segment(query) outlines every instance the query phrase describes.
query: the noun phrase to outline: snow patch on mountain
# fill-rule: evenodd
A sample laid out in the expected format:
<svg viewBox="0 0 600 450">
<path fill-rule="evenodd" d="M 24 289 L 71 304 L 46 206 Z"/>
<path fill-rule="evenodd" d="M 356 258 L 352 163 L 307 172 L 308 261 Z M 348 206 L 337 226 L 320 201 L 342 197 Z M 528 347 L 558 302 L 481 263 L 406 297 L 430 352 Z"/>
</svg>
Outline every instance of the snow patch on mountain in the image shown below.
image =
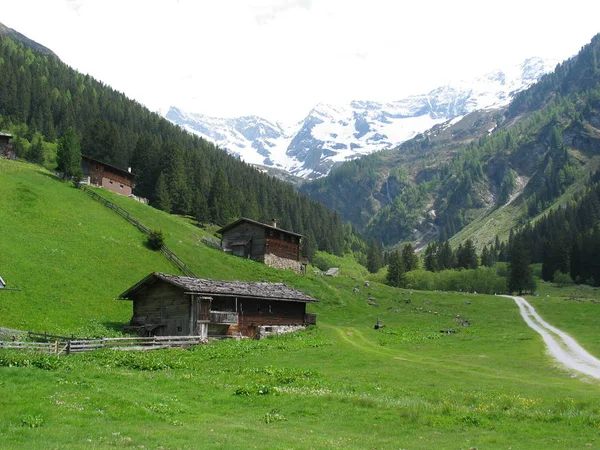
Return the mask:
<svg viewBox="0 0 600 450">
<path fill-rule="evenodd" d="M 500 108 L 507 105 L 516 93 L 528 87 L 554 68 L 557 62 L 535 58 L 531 58 L 518 65 L 501 70 L 496 70 L 474 80 L 453 82 L 433 90 L 427 94 L 410 96 L 401 100 L 389 102 L 355 101 L 343 105 L 318 104 L 309 113 L 305 119 L 296 124 L 286 125 L 278 122 L 274 123 L 258 116 L 247 116 L 235 118 L 217 118 L 195 113 L 185 112 L 172 106 L 164 115 L 167 119 L 189 131 L 213 142 L 220 147 L 249 163 L 280 168 L 300 177 L 315 178 L 326 175 L 333 167 L 345 161 L 383 149 L 394 147 L 440 123 L 446 123 L 448 127 L 467 114 L 476 110 Z"/>
</svg>

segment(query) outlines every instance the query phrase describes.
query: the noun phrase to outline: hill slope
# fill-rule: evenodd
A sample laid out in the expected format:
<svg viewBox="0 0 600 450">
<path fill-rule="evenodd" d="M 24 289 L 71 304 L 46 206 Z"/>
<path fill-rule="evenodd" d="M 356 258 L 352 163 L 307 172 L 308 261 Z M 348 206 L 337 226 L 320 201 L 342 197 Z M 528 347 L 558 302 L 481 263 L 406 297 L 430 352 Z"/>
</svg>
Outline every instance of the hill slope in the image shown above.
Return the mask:
<svg viewBox="0 0 600 450">
<path fill-rule="evenodd" d="M 168 244 L 201 276 L 227 279 L 283 281 L 321 300 L 310 309 L 318 314 L 318 325 L 304 333 L 260 341 L 230 340 L 186 351 L 124 352 L 107 351 L 56 357 L 0 351 L 0 431 L 4 448 L 113 448 L 137 446 L 171 448 L 241 448 L 253 441 L 270 448 L 434 448 L 489 447 L 560 448 L 581 447 L 597 438 L 600 406 L 595 382 L 587 383 L 554 366 L 545 354 L 543 343 L 520 319 L 512 299 L 484 295 L 404 291 L 373 282 L 367 287 L 360 273 L 345 273 L 336 278 L 279 271 L 202 246 L 201 239 L 206 233 L 186 221 L 125 198 L 110 195 L 146 225 L 165 229 Z M 0 213 L 0 271 L 10 286 L 18 285 L 24 290 L 0 292 L 0 325 L 68 333 L 105 331 L 130 319 L 131 303 L 111 300 L 152 270 L 174 271 L 169 262 L 143 246 L 143 235 L 112 211 L 49 174 L 29 164 L 0 160 L 0 195 L 4 199 Z M 600 352 L 596 337 L 595 302 L 572 302 L 551 298 L 534 303 L 595 353 Z M 382 330 L 372 328 L 378 319 L 387 325 Z M 462 317 L 468 319 L 470 327 L 460 325 Z"/>
</svg>

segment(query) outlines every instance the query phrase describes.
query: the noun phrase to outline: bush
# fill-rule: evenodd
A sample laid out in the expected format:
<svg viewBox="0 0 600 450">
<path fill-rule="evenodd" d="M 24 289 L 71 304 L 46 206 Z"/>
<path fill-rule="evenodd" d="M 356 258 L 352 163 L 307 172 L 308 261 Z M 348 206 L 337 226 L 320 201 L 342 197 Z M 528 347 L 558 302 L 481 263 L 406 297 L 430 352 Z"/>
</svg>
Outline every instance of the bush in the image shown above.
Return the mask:
<svg viewBox="0 0 600 450">
<path fill-rule="evenodd" d="M 147 240 L 147 244 L 150 249 L 155 250 L 160 250 L 160 249 L 164 244 L 164 236 L 161 230 L 151 230 Z"/>
</svg>

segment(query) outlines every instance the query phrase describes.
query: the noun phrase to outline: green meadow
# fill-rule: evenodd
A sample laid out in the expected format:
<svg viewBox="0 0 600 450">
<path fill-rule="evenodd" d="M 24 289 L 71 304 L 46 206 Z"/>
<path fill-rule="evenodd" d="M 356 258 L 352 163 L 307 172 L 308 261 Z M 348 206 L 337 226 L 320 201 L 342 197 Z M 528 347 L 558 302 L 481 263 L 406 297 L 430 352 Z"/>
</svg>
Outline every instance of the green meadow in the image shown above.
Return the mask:
<svg viewBox="0 0 600 450">
<path fill-rule="evenodd" d="M 223 279 L 283 281 L 321 300 L 309 308 L 318 315 L 318 325 L 296 334 L 261 340 L 226 340 L 182 350 L 138 352 L 106 350 L 76 355 L 57 356 L 0 350 L 0 447 L 4 449 L 205 449 L 257 448 L 420 449 L 574 449 L 600 448 L 600 387 L 598 381 L 571 373 L 556 365 L 545 352 L 541 338 L 524 323 L 514 302 L 506 297 L 446 292 L 411 291 L 384 286 L 351 260 L 322 255 L 327 262 L 342 267 L 340 277 L 324 277 L 313 272 L 300 276 L 227 255 L 204 244 L 208 233 L 185 218 L 171 216 L 144 205 L 102 192 L 151 228 L 163 229 L 167 244 L 198 276 Z M 113 299 L 153 270 L 177 274 L 171 263 L 145 246 L 145 237 L 117 214 L 37 166 L 0 160 L 0 274 L 14 290 L 0 292 L 0 327 L 85 336 L 116 334 L 131 315 L 131 303 Z M 529 299 L 547 321 L 571 334 L 590 351 L 600 357 L 600 346 L 597 342 L 598 290 L 573 295 L 574 289 L 541 285 L 539 297 Z M 386 327 L 374 330 L 378 318 Z"/>
</svg>

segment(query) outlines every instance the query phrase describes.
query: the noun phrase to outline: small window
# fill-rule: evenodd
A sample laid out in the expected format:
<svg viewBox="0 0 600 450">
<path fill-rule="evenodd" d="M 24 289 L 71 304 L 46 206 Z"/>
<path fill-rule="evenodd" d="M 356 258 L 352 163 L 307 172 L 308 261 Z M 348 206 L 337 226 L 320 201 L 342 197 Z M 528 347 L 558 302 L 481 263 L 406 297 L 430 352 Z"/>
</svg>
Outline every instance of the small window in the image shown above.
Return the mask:
<svg viewBox="0 0 600 450">
<path fill-rule="evenodd" d="M 270 229 L 269 232 L 269 236 L 272 237 L 273 237 L 274 233 L 272 229 Z"/>
<path fill-rule="evenodd" d="M 177 332 L 182 332 L 182 326 L 177 326 Z"/>
<path fill-rule="evenodd" d="M 272 306 L 270 303 L 268 307 L 268 312 L 271 313 L 272 313 Z"/>
<path fill-rule="evenodd" d="M 124 185 L 122 184 L 120 184 L 120 188 L 123 189 L 124 187 Z"/>
<path fill-rule="evenodd" d="M 280 233 L 280 238 L 282 241 L 285 240 L 285 236 L 284 233 Z"/>
<path fill-rule="evenodd" d="M 109 180 L 109 183 L 112 184 L 113 184 L 113 180 Z"/>
<path fill-rule="evenodd" d="M 291 242 L 294 243 L 295 243 L 295 237 L 293 236 L 291 236 Z"/>
</svg>

